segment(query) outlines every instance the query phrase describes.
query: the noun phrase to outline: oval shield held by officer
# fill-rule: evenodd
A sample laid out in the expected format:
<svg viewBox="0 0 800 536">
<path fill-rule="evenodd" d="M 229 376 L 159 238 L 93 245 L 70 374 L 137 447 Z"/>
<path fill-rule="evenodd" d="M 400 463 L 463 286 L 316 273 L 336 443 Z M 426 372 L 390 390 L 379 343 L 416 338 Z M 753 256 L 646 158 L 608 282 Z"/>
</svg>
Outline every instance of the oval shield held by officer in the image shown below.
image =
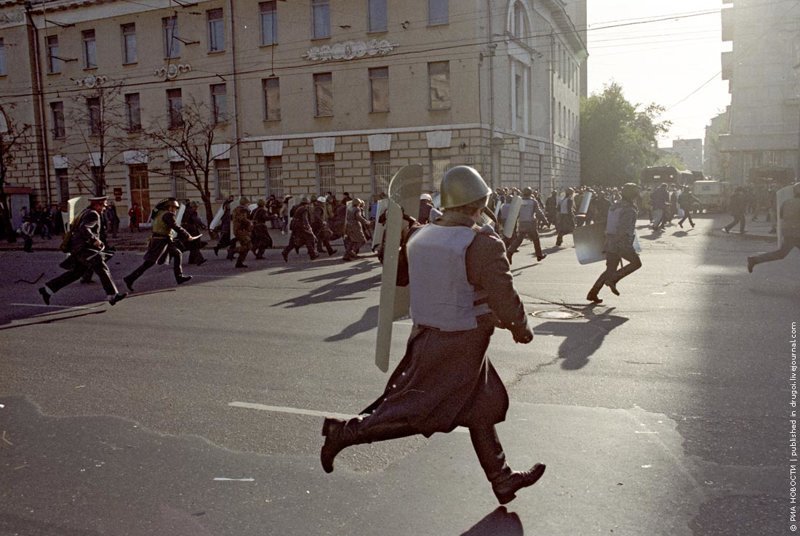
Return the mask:
<svg viewBox="0 0 800 536">
<path fill-rule="evenodd" d="M 325 419 L 322 432 L 326 439 L 321 451 L 321 462 L 325 472 L 332 472 L 335 457 L 345 447 L 419 434 L 428 437 L 437 432 L 447 433 L 459 426 L 468 427 L 475 452 L 499 502 L 504 504 L 512 500 L 519 489 L 532 485 L 543 475 L 546 466 L 537 463 L 528 471 L 514 472 L 508 466 L 494 425 L 505 420 L 509 402 L 506 389 L 486 353 L 491 337 L 497 326 L 509 329 L 516 342 L 527 344 L 534 338 L 524 308 L 514 287 L 503 241 L 490 229 L 479 225 L 491 191 L 477 171 L 469 166 L 457 166 L 446 172 L 441 184 L 442 217 L 424 226 L 413 226 L 406 246 L 410 292 L 410 314 L 414 325 L 402 360 L 392 374 L 383 393 L 360 416 L 349 420 Z"/>
</svg>

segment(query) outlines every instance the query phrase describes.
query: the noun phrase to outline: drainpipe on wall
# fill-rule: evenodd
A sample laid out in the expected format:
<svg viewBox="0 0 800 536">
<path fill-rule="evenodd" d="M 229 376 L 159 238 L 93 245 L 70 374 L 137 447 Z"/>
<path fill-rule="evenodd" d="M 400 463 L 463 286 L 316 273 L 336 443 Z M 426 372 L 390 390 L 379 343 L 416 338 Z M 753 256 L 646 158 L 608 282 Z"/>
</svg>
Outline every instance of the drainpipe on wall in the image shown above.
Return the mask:
<svg viewBox="0 0 800 536">
<path fill-rule="evenodd" d="M 32 52 L 32 58 L 30 58 L 32 75 L 32 87 L 35 97 L 33 104 L 34 121 L 39 128 L 40 140 L 37 144 L 37 151 L 42 165 L 43 179 L 46 198 L 46 205 L 50 206 L 51 200 L 49 151 L 46 120 L 44 112 L 44 97 L 42 89 L 41 66 L 39 48 L 39 34 L 30 11 L 31 7 L 30 3 L 26 1 L 25 6 L 29 47 Z"/>
<path fill-rule="evenodd" d="M 238 74 L 236 58 L 236 43 L 234 15 L 234 0 L 229 0 L 229 22 L 231 38 L 231 46 L 232 68 L 233 83 L 231 112 L 235 137 L 234 150 L 236 161 L 236 174 L 238 186 L 239 196 L 243 196 L 241 173 L 241 160 L 239 147 L 240 141 L 240 136 L 238 116 Z"/>
<path fill-rule="evenodd" d="M 555 68 L 555 38 L 551 26 L 550 41 L 550 63 L 549 67 L 550 95 L 549 103 L 550 109 L 550 126 L 549 130 L 550 146 L 551 189 L 555 189 L 555 134 L 554 130 L 555 126 L 555 114 L 556 112 L 554 104 Z"/>
<path fill-rule="evenodd" d="M 496 48 L 496 44 L 492 42 L 493 36 L 493 24 L 491 0 L 487 0 L 487 18 L 488 24 L 487 31 L 489 54 L 488 63 L 489 61 L 489 102 L 490 106 L 489 111 L 490 130 L 489 145 L 490 152 L 489 157 L 489 170 L 492 186 L 495 186 L 496 175 L 494 167 L 495 160 L 494 155 L 494 136 L 495 124 L 494 101 L 494 60 Z"/>
</svg>

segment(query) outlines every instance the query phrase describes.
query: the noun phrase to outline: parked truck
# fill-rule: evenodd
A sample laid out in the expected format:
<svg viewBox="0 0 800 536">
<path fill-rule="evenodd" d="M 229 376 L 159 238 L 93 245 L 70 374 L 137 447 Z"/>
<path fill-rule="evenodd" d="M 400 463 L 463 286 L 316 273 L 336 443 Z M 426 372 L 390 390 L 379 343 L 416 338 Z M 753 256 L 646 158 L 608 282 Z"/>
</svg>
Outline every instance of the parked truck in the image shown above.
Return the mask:
<svg viewBox="0 0 800 536">
<path fill-rule="evenodd" d="M 726 209 L 731 189 L 730 184 L 724 181 L 708 180 L 698 180 L 693 183 L 692 192 L 702 203 L 702 208 L 708 212 L 713 211 L 722 211 Z"/>
</svg>

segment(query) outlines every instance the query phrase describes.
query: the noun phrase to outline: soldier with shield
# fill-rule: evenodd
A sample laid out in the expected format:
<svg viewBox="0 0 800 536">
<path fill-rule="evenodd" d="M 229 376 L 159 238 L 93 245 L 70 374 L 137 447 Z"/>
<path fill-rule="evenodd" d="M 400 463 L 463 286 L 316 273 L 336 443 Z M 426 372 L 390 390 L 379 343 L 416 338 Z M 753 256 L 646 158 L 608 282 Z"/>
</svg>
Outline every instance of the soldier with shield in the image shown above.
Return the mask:
<svg viewBox="0 0 800 536">
<path fill-rule="evenodd" d="M 604 285 L 608 286 L 615 295 L 619 295 L 616 285 L 618 281 L 642 267 L 640 258 L 634 247 L 636 221 L 638 216 L 638 212 L 635 202 L 640 197 L 639 186 L 633 183 L 625 183 L 622 188 L 622 199 L 613 204 L 609 210 L 606 225 L 606 237 L 604 250 L 606 258 L 606 270 L 602 273 L 588 293 L 587 300 L 597 304 L 604 302 L 598 295 Z M 625 267 L 619 268 L 622 258 L 629 262 Z"/>
<path fill-rule="evenodd" d="M 479 227 L 491 191 L 477 171 L 469 166 L 456 166 L 444 174 L 441 184 L 442 217 L 426 225 L 413 227 L 406 246 L 410 296 L 410 313 L 414 324 L 403 358 L 389 379 L 384 393 L 358 417 L 347 420 L 325 418 L 322 433 L 326 440 L 321 450 L 321 463 L 325 472 L 332 472 L 335 457 L 345 447 L 419 434 L 428 437 L 437 432 L 447 433 L 459 426 L 468 427 L 475 452 L 499 502 L 505 504 L 514 498 L 517 491 L 538 481 L 546 467 L 537 463 L 529 471 L 515 472 L 509 468 L 494 425 L 504 420 L 509 402 L 506 388 L 485 353 L 495 328 L 499 326 L 510 330 L 516 342 L 526 344 L 533 340 L 533 332 L 528 324 L 524 307 L 514 287 L 503 243 L 491 229 Z"/>
<path fill-rule="evenodd" d="M 70 254 L 67 260 L 60 265 L 67 271 L 46 283 L 39 291 L 45 304 L 49 304 L 51 297 L 62 288 L 80 279 L 88 268 L 93 270 L 98 276 L 108 297 L 109 304 L 113 305 L 126 297 L 126 293 L 119 293 L 113 281 L 105 258 L 111 255 L 103 251 L 105 247 L 100 235 L 101 223 L 101 214 L 105 209 L 107 197 L 103 196 L 89 198 L 89 205 L 71 224 L 63 247 Z"/>
<path fill-rule="evenodd" d="M 174 198 L 168 198 L 155 206 L 156 214 L 153 219 L 152 235 L 148 243 L 148 247 L 143 258 L 143 263 L 132 272 L 123 278 L 126 285 L 130 291 L 134 292 L 133 283 L 163 256 L 167 255 L 172 258 L 174 276 L 176 281 L 179 285 L 189 281 L 193 277 L 183 274 L 182 267 L 182 254 L 171 234 L 173 230 L 179 239 L 185 243 L 199 239 L 201 236 L 192 236 L 182 227 L 177 222 L 176 216 L 180 203 Z"/>
<path fill-rule="evenodd" d="M 516 232 L 508 245 L 508 257 L 510 263 L 512 256 L 526 237 L 533 243 L 537 261 L 541 261 L 548 255 L 542 251 L 537 227 L 538 227 L 537 219 L 546 221 L 546 217 L 539 204 L 533 196 L 533 190 L 529 187 L 525 187 L 522 192 L 522 199 L 518 219 L 518 227 Z"/>
</svg>

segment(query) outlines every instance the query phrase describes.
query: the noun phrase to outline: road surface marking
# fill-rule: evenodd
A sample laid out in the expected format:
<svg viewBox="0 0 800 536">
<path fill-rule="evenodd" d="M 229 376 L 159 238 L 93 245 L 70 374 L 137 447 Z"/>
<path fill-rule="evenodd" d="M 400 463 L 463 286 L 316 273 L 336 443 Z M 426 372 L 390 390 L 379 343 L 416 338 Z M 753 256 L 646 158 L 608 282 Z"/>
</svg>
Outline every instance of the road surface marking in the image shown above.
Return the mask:
<svg viewBox="0 0 800 536">
<path fill-rule="evenodd" d="M 318 417 L 330 417 L 344 419 L 349 419 L 357 415 L 326 412 L 306 409 L 267 405 L 255 403 L 243 402 L 234 401 L 228 404 L 229 406 L 264 411 L 293 414 L 300 415 Z"/>
</svg>

